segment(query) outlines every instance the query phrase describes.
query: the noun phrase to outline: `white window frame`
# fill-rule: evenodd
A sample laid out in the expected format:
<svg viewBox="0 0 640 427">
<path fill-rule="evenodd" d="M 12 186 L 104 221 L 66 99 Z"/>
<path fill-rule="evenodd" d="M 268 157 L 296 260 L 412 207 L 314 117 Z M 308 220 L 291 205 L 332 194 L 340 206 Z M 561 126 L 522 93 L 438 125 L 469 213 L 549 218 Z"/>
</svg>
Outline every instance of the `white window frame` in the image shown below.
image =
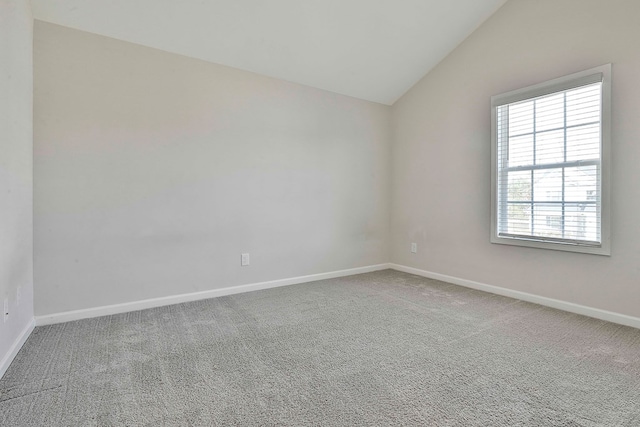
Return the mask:
<svg viewBox="0 0 640 427">
<path fill-rule="evenodd" d="M 610 172 L 611 160 L 611 64 L 606 64 L 601 66 L 509 92 L 493 96 L 491 100 L 491 214 L 491 243 L 501 244 L 602 255 L 610 255 Z M 600 161 L 601 231 L 600 245 L 562 242 L 553 242 L 538 240 L 534 237 L 529 238 L 518 236 L 499 236 L 498 231 L 498 213 L 500 208 L 498 194 L 498 146 L 497 123 L 497 108 L 502 105 L 518 102 L 575 88 L 600 81 L 602 82 L 601 101 L 601 157 Z"/>
</svg>

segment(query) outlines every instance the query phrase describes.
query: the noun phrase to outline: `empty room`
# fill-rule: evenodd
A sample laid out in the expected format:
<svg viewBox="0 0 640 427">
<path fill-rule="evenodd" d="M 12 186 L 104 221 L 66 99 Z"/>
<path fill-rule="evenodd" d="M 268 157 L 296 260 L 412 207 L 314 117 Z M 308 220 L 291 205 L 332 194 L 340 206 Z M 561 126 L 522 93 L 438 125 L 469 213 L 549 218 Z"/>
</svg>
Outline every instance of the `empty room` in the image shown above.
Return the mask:
<svg viewBox="0 0 640 427">
<path fill-rule="evenodd" d="M 640 426 L 640 198 L 640 0 L 131 0 L 0 0 L 0 426 Z"/>
</svg>

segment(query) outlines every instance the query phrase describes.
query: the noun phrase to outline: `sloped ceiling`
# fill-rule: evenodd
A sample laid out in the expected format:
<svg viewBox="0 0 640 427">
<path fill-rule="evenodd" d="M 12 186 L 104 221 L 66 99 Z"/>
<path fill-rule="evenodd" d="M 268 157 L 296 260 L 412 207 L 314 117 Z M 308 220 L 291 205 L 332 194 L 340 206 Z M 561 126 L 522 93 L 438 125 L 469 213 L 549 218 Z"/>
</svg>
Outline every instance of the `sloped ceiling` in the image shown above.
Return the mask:
<svg viewBox="0 0 640 427">
<path fill-rule="evenodd" d="M 32 0 L 34 18 L 41 20 L 273 77 L 388 105 L 392 104 L 501 6 L 505 0 L 149 0 Z"/>
</svg>

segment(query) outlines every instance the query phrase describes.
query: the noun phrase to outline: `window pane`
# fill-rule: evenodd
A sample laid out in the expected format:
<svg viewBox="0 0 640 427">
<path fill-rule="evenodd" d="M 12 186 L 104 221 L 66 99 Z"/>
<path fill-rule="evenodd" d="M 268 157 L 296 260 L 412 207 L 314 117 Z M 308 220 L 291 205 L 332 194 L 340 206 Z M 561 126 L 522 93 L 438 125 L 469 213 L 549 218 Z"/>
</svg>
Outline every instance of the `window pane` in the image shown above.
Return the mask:
<svg viewBox="0 0 640 427">
<path fill-rule="evenodd" d="M 565 238 L 570 239 L 578 240 L 599 241 L 598 230 L 598 222 L 596 206 L 592 205 L 576 204 L 567 203 L 565 207 Z"/>
<path fill-rule="evenodd" d="M 600 100 L 601 84 L 596 84 L 575 89 L 566 92 L 567 114 L 567 126 L 573 126 L 588 123 L 599 122 L 600 118 Z"/>
<path fill-rule="evenodd" d="M 508 173 L 508 201 L 531 201 L 531 171 L 516 171 Z"/>
<path fill-rule="evenodd" d="M 596 124 L 594 125 L 588 125 L 567 129 L 567 161 L 598 159 L 600 155 L 600 126 Z"/>
<path fill-rule="evenodd" d="M 534 206 L 534 236 L 546 237 L 563 238 L 562 226 L 563 228 L 562 204 L 552 204 L 536 203 Z"/>
<path fill-rule="evenodd" d="M 531 204 L 508 204 L 507 233 L 512 234 L 530 235 L 531 231 Z"/>
<path fill-rule="evenodd" d="M 509 167 L 528 165 L 533 165 L 533 134 L 526 135 L 517 137 L 513 137 L 509 139 Z"/>
<path fill-rule="evenodd" d="M 536 159 L 536 164 L 555 163 L 564 162 L 564 129 L 559 130 L 543 132 L 536 135 L 536 143 L 535 147 Z"/>
<path fill-rule="evenodd" d="M 509 105 L 509 136 L 515 136 L 533 132 L 533 100 L 521 103 Z"/>
<path fill-rule="evenodd" d="M 535 107 L 535 120 L 536 132 L 560 128 L 564 127 L 564 92 L 543 97 L 536 100 Z"/>
<path fill-rule="evenodd" d="M 534 170 L 534 200 L 538 202 L 543 201 L 557 201 L 562 200 L 562 171 L 561 167 L 556 169 L 550 169 Z"/>
<path fill-rule="evenodd" d="M 578 201 L 582 202 L 589 201 L 597 201 L 598 197 L 597 193 L 598 189 L 597 180 L 597 176 L 598 168 L 595 166 L 587 166 L 567 168 L 565 170 L 565 201 Z"/>
</svg>

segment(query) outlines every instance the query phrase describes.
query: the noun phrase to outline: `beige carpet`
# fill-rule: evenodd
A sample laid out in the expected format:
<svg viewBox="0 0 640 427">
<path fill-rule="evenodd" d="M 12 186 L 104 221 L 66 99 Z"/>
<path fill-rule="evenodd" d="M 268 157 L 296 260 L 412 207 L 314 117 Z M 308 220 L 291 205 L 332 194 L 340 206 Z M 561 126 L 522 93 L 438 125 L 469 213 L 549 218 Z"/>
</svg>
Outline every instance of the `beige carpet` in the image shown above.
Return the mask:
<svg viewBox="0 0 640 427">
<path fill-rule="evenodd" d="M 638 330 L 394 271 L 384 271 L 130 313 L 36 328 L 0 383 L 0 424 L 4 426 L 226 426 L 303 425 L 334 426 L 423 425 L 450 426 L 640 426 L 640 330 Z"/>
</svg>

